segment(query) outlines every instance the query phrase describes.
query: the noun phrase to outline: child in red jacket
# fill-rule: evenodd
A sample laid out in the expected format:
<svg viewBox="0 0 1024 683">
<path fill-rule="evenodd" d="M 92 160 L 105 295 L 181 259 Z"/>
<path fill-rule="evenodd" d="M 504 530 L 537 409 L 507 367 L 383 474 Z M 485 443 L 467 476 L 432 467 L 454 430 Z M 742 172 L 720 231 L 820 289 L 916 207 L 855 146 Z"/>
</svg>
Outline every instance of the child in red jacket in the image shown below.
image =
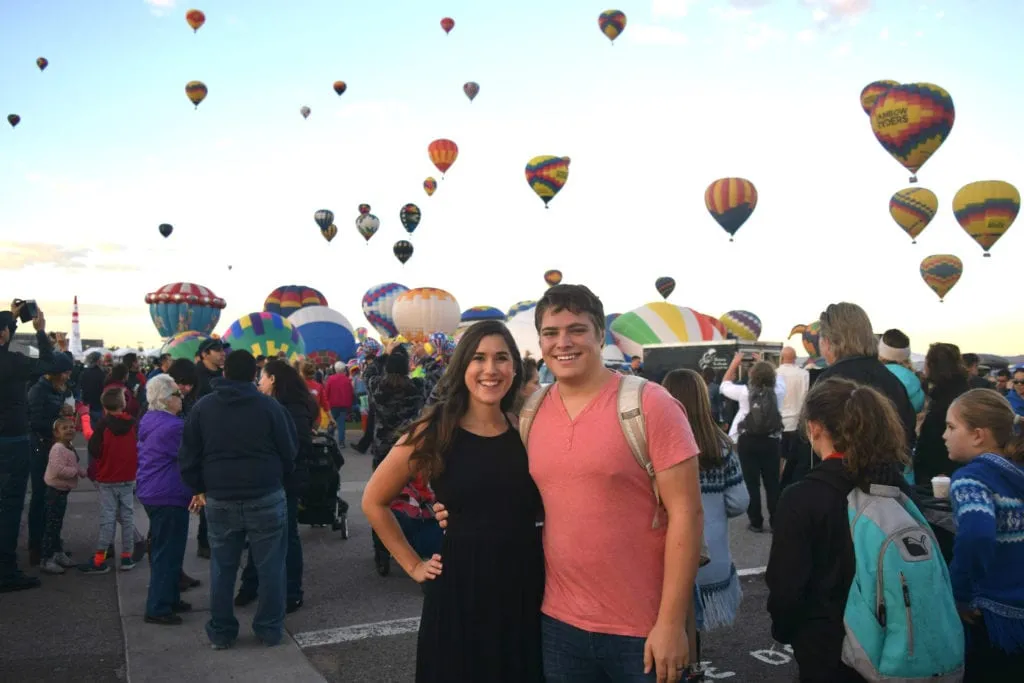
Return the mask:
<svg viewBox="0 0 1024 683">
<path fill-rule="evenodd" d="M 125 412 L 125 394 L 121 387 L 114 386 L 106 389 L 102 394 L 103 418 L 95 425 L 88 445 L 90 457 L 89 475 L 97 483 L 100 505 L 99 536 L 94 557 L 78 568 L 85 573 L 107 573 L 110 568 L 106 562 L 107 547 L 114 541 L 116 521 L 120 521 L 122 548 L 120 566 L 122 571 L 131 570 L 135 565 L 132 556 L 134 545 L 134 494 L 138 460 L 136 419 Z"/>
</svg>

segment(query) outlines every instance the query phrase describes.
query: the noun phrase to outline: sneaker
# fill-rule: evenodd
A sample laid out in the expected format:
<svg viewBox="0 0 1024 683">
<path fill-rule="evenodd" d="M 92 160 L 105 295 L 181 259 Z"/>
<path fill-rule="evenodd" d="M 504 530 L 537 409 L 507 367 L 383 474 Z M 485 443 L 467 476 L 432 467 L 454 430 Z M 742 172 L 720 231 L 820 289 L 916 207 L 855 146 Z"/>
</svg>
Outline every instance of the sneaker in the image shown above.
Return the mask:
<svg viewBox="0 0 1024 683">
<path fill-rule="evenodd" d="M 286 613 L 289 614 L 293 613 L 297 611 L 304 606 L 304 602 L 302 598 L 295 600 L 288 600 L 286 603 Z"/>
<path fill-rule="evenodd" d="M 105 554 L 105 559 L 109 559 L 115 556 L 115 552 L 113 542 L 107 548 Z"/>
<path fill-rule="evenodd" d="M 79 571 L 88 574 L 104 574 L 110 572 L 110 566 L 105 562 L 98 564 L 94 562 L 79 564 L 78 567 Z"/>
<path fill-rule="evenodd" d="M 215 643 L 211 643 L 211 648 L 214 650 L 224 650 L 228 649 L 232 647 L 233 643 L 219 643 L 213 642 Z"/>
<path fill-rule="evenodd" d="M 66 573 L 64 569 L 56 560 L 54 556 L 40 563 L 40 571 L 50 574 L 58 575 Z"/>
<path fill-rule="evenodd" d="M 129 571 L 137 565 L 131 556 L 122 556 L 120 559 L 120 571 Z"/>
<path fill-rule="evenodd" d="M 71 568 L 77 565 L 70 557 L 68 553 L 64 552 L 56 553 L 53 559 L 58 565 L 64 568 Z"/>
<path fill-rule="evenodd" d="M 179 592 L 183 592 L 201 585 L 201 581 L 199 579 L 195 579 L 189 576 L 182 571 L 179 578 Z"/>
</svg>

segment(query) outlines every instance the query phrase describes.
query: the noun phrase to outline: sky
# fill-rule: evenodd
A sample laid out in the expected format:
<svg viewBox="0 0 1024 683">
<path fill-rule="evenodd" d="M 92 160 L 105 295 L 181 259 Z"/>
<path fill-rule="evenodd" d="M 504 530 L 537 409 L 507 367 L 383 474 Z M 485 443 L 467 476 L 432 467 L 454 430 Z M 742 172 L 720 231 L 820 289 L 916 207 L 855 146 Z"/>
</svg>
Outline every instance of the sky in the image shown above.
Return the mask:
<svg viewBox="0 0 1024 683">
<path fill-rule="evenodd" d="M 969 181 L 999 179 L 1024 187 L 1024 144 L 1018 131 L 1024 96 L 1019 88 L 1024 2 L 1000 0 L 618 0 L 629 24 L 613 46 L 597 27 L 597 15 L 610 7 L 581 0 L 495 3 L 474 0 L 365 2 L 358 0 L 196 0 L 208 22 L 193 34 L 181 0 L 113 0 L 102 8 L 75 0 L 30 0 L 0 5 L 0 111 L 22 116 L 20 126 L 0 128 L 0 298 L 36 298 L 54 329 L 69 329 L 72 296 L 79 296 L 82 336 L 115 345 L 160 345 L 143 297 L 168 282 L 202 283 L 228 302 L 216 331 L 261 308 L 266 295 L 283 284 L 314 286 L 356 326 L 367 325 L 359 304 L 366 289 L 382 281 L 446 289 L 466 308 L 540 298 L 550 267 L 596 291 L 608 312 L 623 312 L 659 299 L 653 280 L 667 274 L 678 282 L 670 302 L 717 316 L 730 309 L 752 310 L 763 320 L 762 340 L 783 341 L 793 325 L 811 322 L 829 302 L 852 300 L 867 309 L 877 332 L 900 326 L 919 352 L 935 341 L 955 342 L 965 350 L 1019 354 L 1024 327 L 1014 295 L 1014 260 L 1024 246 L 1024 226 L 1009 230 L 987 257 L 953 219 L 954 192 Z M 881 79 L 936 83 L 951 93 L 957 111 L 952 134 L 918 176 L 940 199 L 940 212 L 914 245 L 887 213 L 891 194 L 908 186 L 909 173 L 877 144 L 858 98 L 863 85 Z M 759 190 L 758 207 L 731 244 L 703 206 L 704 188 L 724 175 L 749 178 Z M 547 210 L 525 182 L 524 164 L 541 154 L 572 157 L 568 182 Z M 964 277 L 943 302 L 920 280 L 920 259 L 938 253 L 955 253 L 964 261 Z M 425 150 L 436 137 L 457 142 L 460 156 L 442 181 Z M 354 228 L 360 202 L 370 204 L 382 227 L 367 245 Z M 399 223 L 399 208 L 409 201 L 422 208 L 422 222 L 410 238 Z M 339 234 L 327 244 L 312 218 L 321 207 L 334 211 Z M 184 95 L 185 82 L 205 81 L 210 95 L 196 110 Z M 409 237 L 416 251 L 404 267 L 392 254 L 393 242 Z M 481 84 L 472 104 L 461 91 L 466 80 Z M 429 199 L 421 187 L 428 175 L 440 185 Z M 438 23 L 447 15 L 457 23 L 447 36 Z M 156 231 L 161 222 L 175 226 L 168 240 Z M 330 87 L 337 79 L 349 85 L 341 98 Z M 51 63 L 42 74 L 34 64 L 40 55 Z"/>
</svg>

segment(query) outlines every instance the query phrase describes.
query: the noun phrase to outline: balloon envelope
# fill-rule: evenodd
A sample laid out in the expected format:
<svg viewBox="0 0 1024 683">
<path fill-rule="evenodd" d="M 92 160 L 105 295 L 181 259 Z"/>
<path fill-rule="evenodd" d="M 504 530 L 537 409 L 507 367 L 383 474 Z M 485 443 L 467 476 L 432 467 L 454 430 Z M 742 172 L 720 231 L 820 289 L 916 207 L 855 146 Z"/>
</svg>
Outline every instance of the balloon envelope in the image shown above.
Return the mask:
<svg viewBox="0 0 1024 683">
<path fill-rule="evenodd" d="M 222 336 L 223 343 L 231 345 L 233 350 L 244 349 L 256 356 L 263 355 L 268 358 L 276 357 L 278 353 L 284 352 L 287 360 L 291 361 L 305 353 L 305 346 L 301 334 L 290 321 L 279 315 L 268 311 L 247 314 L 236 320 Z"/>
<path fill-rule="evenodd" d="M 479 92 L 480 87 L 477 83 L 473 82 L 468 82 L 464 84 L 463 89 L 465 94 L 471 102 L 473 101 Z"/>
<path fill-rule="evenodd" d="M 160 351 L 161 355 L 165 353 L 169 354 L 174 359 L 185 359 L 190 361 L 194 361 L 201 343 L 210 337 L 195 331 L 187 331 L 175 335 L 168 340 L 163 346 Z"/>
<path fill-rule="evenodd" d="M 226 304 L 224 300 L 218 297 L 206 287 L 189 282 L 179 282 L 166 285 L 157 290 L 146 295 L 145 300 L 149 305 L 151 318 L 161 337 L 166 338 L 191 330 L 207 335 L 212 333 Z"/>
<path fill-rule="evenodd" d="M 921 277 L 925 282 L 939 297 L 942 302 L 945 296 L 956 285 L 963 273 L 963 263 L 957 256 L 949 254 L 940 254 L 927 257 L 921 261 L 920 269 Z"/>
<path fill-rule="evenodd" d="M 676 283 L 674 279 L 670 277 L 658 277 L 655 283 L 656 290 L 665 300 L 672 294 L 676 286 Z"/>
<path fill-rule="evenodd" d="M 618 10 L 605 10 L 599 15 L 598 20 L 599 28 L 609 40 L 614 41 L 623 31 L 627 23 L 627 19 L 625 14 Z"/>
<path fill-rule="evenodd" d="M 752 182 L 742 178 L 722 178 L 711 183 L 705 191 L 705 206 L 715 220 L 730 236 L 730 240 L 750 216 L 756 207 L 758 199 L 758 194 Z"/>
<path fill-rule="evenodd" d="M 611 325 L 611 331 L 620 349 L 629 356 L 642 356 L 643 345 L 699 341 L 723 340 L 724 336 L 715 320 L 706 315 L 689 308 L 677 306 L 662 301 L 650 303 L 619 316 Z"/>
<path fill-rule="evenodd" d="M 926 83 L 912 83 L 892 87 L 880 95 L 871 111 L 871 125 L 876 138 L 885 150 L 914 175 L 941 146 L 951 131 L 955 117 L 954 105 L 949 93 L 937 85 Z"/>
<path fill-rule="evenodd" d="M 428 145 L 428 154 L 431 160 L 438 169 L 443 175 L 454 163 L 457 159 L 458 155 L 458 147 L 455 142 L 447 139 L 436 139 Z"/>
<path fill-rule="evenodd" d="M 762 324 L 760 318 L 756 315 L 748 311 L 740 310 L 733 310 L 722 315 L 719 319 L 729 333 L 741 340 L 756 341 L 760 336 L 762 329 Z"/>
<path fill-rule="evenodd" d="M 391 282 L 376 285 L 367 290 L 362 299 L 362 310 L 367 320 L 376 331 L 384 338 L 390 338 L 399 335 L 392 316 L 392 312 L 394 301 L 401 294 L 410 290 L 402 284 Z"/>
<path fill-rule="evenodd" d="M 870 115 L 873 108 L 879 96 L 883 94 L 893 87 L 900 85 L 897 81 L 890 80 L 874 81 L 863 88 L 860 95 L 860 101 L 862 108 L 866 114 Z"/>
<path fill-rule="evenodd" d="M 437 184 L 436 180 L 432 177 L 429 177 L 424 180 L 423 185 L 424 190 L 428 196 L 432 196 L 436 190 Z"/>
<path fill-rule="evenodd" d="M 1020 207 L 1020 194 L 1014 186 L 1004 181 L 980 181 L 966 185 L 958 191 L 953 200 L 954 215 L 963 228 L 983 249 L 986 257 L 997 240 L 1010 228 L 1018 214 Z"/>
<path fill-rule="evenodd" d="M 315 360 L 322 364 L 332 364 L 338 360 L 347 361 L 355 356 L 356 340 L 352 325 L 344 315 L 326 306 L 311 306 L 300 310 L 289 316 L 288 321 L 293 324 L 302 337 L 307 356 L 316 356 Z"/>
<path fill-rule="evenodd" d="M 531 188 L 542 200 L 546 207 L 564 186 L 567 181 L 569 170 L 569 159 L 565 157 L 560 157 L 545 155 L 531 158 L 525 168 L 525 177 Z"/>
<path fill-rule="evenodd" d="M 283 316 L 288 317 L 297 311 L 310 306 L 327 306 L 328 302 L 323 294 L 315 288 L 302 285 L 288 285 L 276 288 L 266 298 L 264 304 L 264 310 Z"/>
<path fill-rule="evenodd" d="M 186 94 L 190 101 L 198 108 L 198 106 L 206 97 L 208 93 L 207 85 L 199 81 L 190 81 L 185 88 Z"/>
<path fill-rule="evenodd" d="M 545 282 L 550 286 L 555 286 L 561 283 L 563 278 L 563 275 L 561 271 L 556 269 L 545 271 L 544 277 Z"/>
<path fill-rule="evenodd" d="M 431 333 L 442 332 L 452 336 L 457 330 L 461 317 L 459 305 L 454 296 L 447 291 L 435 288 L 416 288 L 403 293 L 396 298 L 392 308 L 392 315 L 399 333 L 408 340 L 422 342 L 428 340 Z"/>
<path fill-rule="evenodd" d="M 912 187 L 896 192 L 891 198 L 889 204 L 889 211 L 894 220 L 912 239 L 915 244 L 916 239 L 934 217 L 938 209 L 938 199 L 932 191 L 922 187 Z"/>
</svg>

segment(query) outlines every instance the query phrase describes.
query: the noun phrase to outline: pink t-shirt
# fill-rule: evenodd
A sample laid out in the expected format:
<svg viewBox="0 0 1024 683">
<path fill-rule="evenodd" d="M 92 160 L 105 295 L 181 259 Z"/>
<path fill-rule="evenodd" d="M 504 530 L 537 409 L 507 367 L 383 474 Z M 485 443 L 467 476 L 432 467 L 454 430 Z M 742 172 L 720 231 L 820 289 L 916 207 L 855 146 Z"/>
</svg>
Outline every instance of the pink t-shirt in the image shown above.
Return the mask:
<svg viewBox="0 0 1024 683">
<path fill-rule="evenodd" d="M 661 509 L 658 529 L 651 529 L 656 509 L 650 478 L 635 460 L 617 418 L 617 393 L 621 375 L 615 375 L 573 421 L 569 420 L 556 383 L 542 402 L 530 431 L 528 444 L 530 472 L 542 496 L 545 514 L 544 543 L 546 582 L 542 611 L 546 615 L 586 631 L 646 638 L 656 621 L 662 592 L 667 515 Z M 643 395 L 649 457 L 658 473 L 699 454 L 684 408 L 663 387 L 649 382 Z"/>
</svg>

